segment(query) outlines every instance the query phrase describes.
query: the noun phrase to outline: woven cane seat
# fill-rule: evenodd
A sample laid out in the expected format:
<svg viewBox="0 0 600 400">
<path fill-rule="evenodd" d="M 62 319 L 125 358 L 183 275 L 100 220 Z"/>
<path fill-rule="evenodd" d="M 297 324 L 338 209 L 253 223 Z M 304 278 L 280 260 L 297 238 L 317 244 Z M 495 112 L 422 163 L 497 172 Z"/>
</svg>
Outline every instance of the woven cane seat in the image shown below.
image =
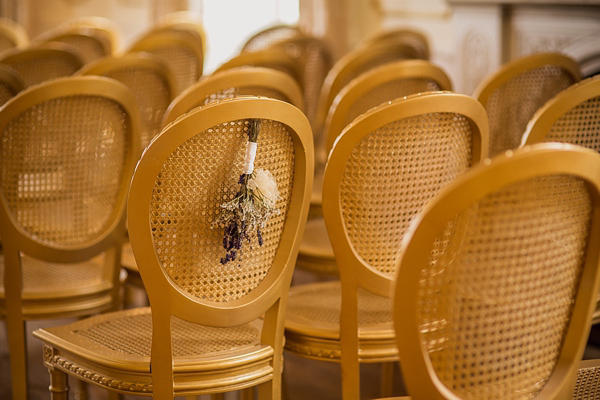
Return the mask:
<svg viewBox="0 0 600 400">
<path fill-rule="evenodd" d="M 290 351 L 308 357 L 340 362 L 340 316 L 342 295 L 340 281 L 306 285 L 293 286 L 290 291 L 286 316 L 286 339 L 285 348 Z M 359 330 L 358 334 L 361 350 L 360 357 L 363 362 L 373 361 L 376 356 L 376 363 L 386 359 L 395 360 L 398 353 L 394 345 L 395 337 L 392 324 L 391 298 L 376 295 L 361 288 L 358 293 L 359 312 L 358 316 Z"/>
<path fill-rule="evenodd" d="M 572 399 L 575 400 L 595 400 L 600 399 L 600 360 L 586 360 L 581 362 L 580 367 L 577 374 L 577 378 L 575 388 Z"/>
</svg>

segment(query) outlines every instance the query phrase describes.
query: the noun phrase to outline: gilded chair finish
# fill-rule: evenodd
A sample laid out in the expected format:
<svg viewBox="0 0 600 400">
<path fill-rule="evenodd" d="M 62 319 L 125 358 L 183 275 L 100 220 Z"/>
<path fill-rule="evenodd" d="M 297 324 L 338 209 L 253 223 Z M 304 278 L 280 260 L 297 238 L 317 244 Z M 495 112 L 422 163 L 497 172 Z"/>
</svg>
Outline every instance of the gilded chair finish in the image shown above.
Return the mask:
<svg viewBox="0 0 600 400">
<path fill-rule="evenodd" d="M 63 32 L 76 31 L 82 28 L 84 28 L 104 43 L 108 43 L 111 50 L 108 54 L 114 54 L 119 52 L 121 43 L 120 32 L 118 24 L 112 20 L 103 17 L 95 16 L 85 16 L 73 18 L 61 24 L 57 29 Z"/>
<path fill-rule="evenodd" d="M 162 125 L 164 126 L 173 121 L 178 117 L 196 107 L 213 102 L 239 96 L 262 96 L 285 101 L 303 110 L 304 106 L 301 88 L 295 80 L 287 74 L 273 69 L 260 67 L 239 67 L 222 71 L 205 78 L 182 93 L 170 104 L 165 114 Z"/>
<path fill-rule="evenodd" d="M 25 320 L 70 317 L 89 315 L 117 307 L 119 300 L 120 249 L 124 235 L 126 198 L 129 181 L 139 154 L 139 116 L 134 97 L 126 87 L 118 82 L 98 76 L 57 79 L 23 91 L 4 105 L 0 112 L 0 154 L 1 189 L 0 226 L 3 243 L 3 257 L 0 261 L 2 285 L 0 289 L 0 314 L 7 324 L 12 379 L 13 399 L 27 399 L 25 329 Z"/>
<path fill-rule="evenodd" d="M 191 11 L 175 11 L 177 12 L 172 12 L 166 15 L 153 27 L 152 31 L 169 31 L 182 32 L 194 35 L 201 44 L 204 53 L 206 46 L 206 37 L 200 16 L 196 13 Z"/>
<path fill-rule="evenodd" d="M 137 52 L 148 52 L 159 58 L 171 68 L 176 77 L 177 83 L 177 95 L 199 80 L 202 75 L 204 58 L 204 52 L 201 40 L 194 34 L 190 32 L 158 29 L 159 30 L 152 30 L 138 40 L 129 48 L 128 53 Z"/>
<path fill-rule="evenodd" d="M 581 79 L 580 69 L 576 61 L 564 55 L 556 53 L 539 53 L 513 61 L 505 65 L 481 83 L 476 90 L 474 95 L 484 106 L 488 115 L 490 126 L 490 145 L 489 154 L 493 156 L 507 150 L 517 148 L 527 124 L 535 112 L 548 100 L 558 93 Z"/>
<path fill-rule="evenodd" d="M 428 60 L 430 56 L 429 44 L 427 38 L 423 33 L 410 29 L 400 28 L 402 29 L 384 30 L 379 32 L 366 38 L 359 43 L 359 46 L 368 46 L 387 41 L 395 41 L 404 43 L 414 48 L 418 55 L 418 59 Z"/>
<path fill-rule="evenodd" d="M 323 128 L 328 111 L 332 103 L 340 90 L 354 78 L 374 67 L 390 62 L 408 59 L 414 59 L 418 58 L 418 53 L 410 46 L 403 43 L 395 42 L 385 42 L 370 46 L 359 47 L 345 55 L 336 62 L 328 73 L 324 81 L 319 98 L 318 107 L 316 113 L 316 135 L 319 135 Z"/>
<path fill-rule="evenodd" d="M 283 326 L 287 295 L 299 242 L 307 215 L 314 163 L 309 122 L 297 108 L 278 100 L 250 97 L 230 99 L 197 108 L 168 125 L 151 143 L 140 160 L 131 185 L 128 213 L 130 239 L 152 308 L 141 308 L 103 315 L 62 327 L 35 331 L 35 336 L 46 342 L 46 362 L 53 375 L 53 399 L 66 399 L 65 373 L 121 393 L 152 396 L 158 399 L 242 389 L 258 385 L 261 397 L 280 399 L 280 379 L 282 364 Z M 255 167 L 268 169 L 276 177 L 281 197 L 275 204 L 280 213 L 269 221 L 263 233 L 264 244 L 246 251 L 238 263 L 221 265 L 223 230 L 210 228 L 221 203 L 235 193 L 244 158 L 249 119 L 262 119 Z"/>
<path fill-rule="evenodd" d="M 22 80 L 18 74 L 11 68 L 5 65 L 0 65 L 0 106 L 4 104 L 13 97 L 25 88 Z"/>
<path fill-rule="evenodd" d="M 323 208 L 326 226 L 340 272 L 340 281 L 293 286 L 290 291 L 286 321 L 286 349 L 302 356 L 341 363 L 342 373 L 342 394 L 344 399 L 358 399 L 360 393 L 359 364 L 369 362 L 387 362 L 398 360 L 391 316 L 391 293 L 398 251 L 404 232 L 410 221 L 438 191 L 485 156 L 487 147 L 487 122 L 484 109 L 477 101 L 467 96 L 450 93 L 426 93 L 392 101 L 367 112 L 344 130 L 329 157 L 324 176 Z"/>
<path fill-rule="evenodd" d="M 5 51 L 17 48 L 22 48 L 28 45 L 29 39 L 27 32 L 22 25 L 8 18 L 0 17 L 0 53 Z"/>
<path fill-rule="evenodd" d="M 325 151 L 321 156 L 324 161 L 331 149 L 335 140 L 346 126 L 352 122 L 355 118 L 374 107 L 397 98 L 421 92 L 445 90 L 451 90 L 452 86 L 448 77 L 440 68 L 424 60 L 405 60 L 385 64 L 371 69 L 360 75 L 343 88 L 331 105 L 324 131 L 326 140 Z M 329 275 L 338 273 L 333 252 L 330 244 L 322 215 L 322 199 L 323 169 L 317 168 L 311 200 L 310 219 L 307 224 L 306 233 L 300 248 L 297 266 L 304 269 L 323 274 Z"/>
<path fill-rule="evenodd" d="M 247 40 L 242 49 L 242 52 L 254 52 L 264 50 L 269 48 L 273 45 L 289 39 L 293 39 L 304 36 L 299 27 L 291 25 L 276 25 L 257 33 Z"/>
<path fill-rule="evenodd" d="M 72 75 L 84 65 L 84 61 L 78 51 L 72 46 L 62 43 L 47 43 L 39 46 L 23 49 L 17 49 L 3 53 L 0 57 L 0 64 L 7 65 L 17 71 L 23 81 L 26 88 L 31 86 L 48 80 Z"/>
<path fill-rule="evenodd" d="M 102 30 L 87 26 L 80 26 L 78 27 L 72 26 L 68 28 L 60 26 L 54 30 L 45 33 L 32 40 L 31 44 L 32 46 L 43 43 L 52 42 L 58 42 L 67 44 L 77 48 L 84 61 L 85 64 L 112 55 L 113 53 L 112 43 L 106 33 Z"/>
<path fill-rule="evenodd" d="M 144 53 L 132 53 L 117 57 L 106 58 L 87 65 L 77 73 L 83 75 L 96 75 L 108 77 L 122 82 L 132 90 L 139 104 L 142 127 L 140 138 L 142 148 L 146 147 L 154 136 L 159 133 L 164 115 L 167 108 L 175 96 L 176 86 L 175 76 L 165 63 L 150 54 Z"/>
<path fill-rule="evenodd" d="M 599 247 L 594 245 L 600 238 L 600 158 L 597 153 L 580 147 L 554 143 L 531 146 L 501 155 L 473 169 L 442 191 L 412 223 L 406 235 L 397 269 L 394 300 L 395 329 L 404 380 L 413 399 L 462 399 L 466 398 L 515 399 L 573 399 L 575 382 L 586 342 L 599 284 Z M 583 364 L 586 369 L 580 375 L 580 384 L 600 370 Z"/>
<path fill-rule="evenodd" d="M 266 49 L 255 52 L 249 52 L 241 53 L 223 64 L 215 70 L 215 73 L 234 68 L 249 66 L 269 68 L 277 70 L 286 73 L 295 79 L 299 85 L 303 86 L 302 72 L 301 68 L 294 58 L 282 50 L 274 49 Z"/>
</svg>

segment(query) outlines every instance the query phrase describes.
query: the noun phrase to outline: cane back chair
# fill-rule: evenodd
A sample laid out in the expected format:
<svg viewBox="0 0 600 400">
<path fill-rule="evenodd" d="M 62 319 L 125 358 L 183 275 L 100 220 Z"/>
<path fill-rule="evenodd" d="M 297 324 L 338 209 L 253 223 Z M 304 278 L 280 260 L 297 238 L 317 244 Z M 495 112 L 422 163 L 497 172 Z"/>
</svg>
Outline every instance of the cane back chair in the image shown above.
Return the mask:
<svg viewBox="0 0 600 400">
<path fill-rule="evenodd" d="M 29 42 L 29 38 L 26 30 L 22 25 L 8 18 L 0 17 L 0 53 L 12 49 L 25 47 Z"/>
<path fill-rule="evenodd" d="M 202 44 L 203 53 L 206 48 L 206 37 L 202 23 L 201 16 L 194 12 L 185 10 L 187 11 L 178 11 L 172 12 L 166 15 L 154 26 L 153 31 L 167 31 L 184 32 L 188 34 L 192 34 Z"/>
<path fill-rule="evenodd" d="M 182 93 L 169 105 L 163 121 L 163 127 L 178 117 L 196 107 L 213 102 L 240 96 L 262 96 L 285 101 L 303 110 L 304 106 L 301 88 L 295 80 L 287 74 L 270 68 L 254 67 L 241 67 L 222 71 L 205 78 Z"/>
<path fill-rule="evenodd" d="M 348 124 L 358 116 L 372 108 L 400 97 L 421 92 L 444 90 L 451 90 L 452 86 L 448 77 L 440 68 L 424 60 L 406 60 L 390 63 L 374 68 L 362 74 L 345 86 L 335 99 L 331 107 L 325 128 L 326 146 L 326 155 L 330 152 L 334 141 Z M 317 168 L 316 170 L 308 222 L 298 256 L 297 267 L 318 273 L 328 275 L 337 273 L 334 254 L 330 244 L 322 215 L 322 207 L 323 169 Z"/>
<path fill-rule="evenodd" d="M 429 45 L 427 38 L 423 33 L 410 29 L 397 29 L 395 30 L 388 30 L 379 32 L 365 39 L 359 43 L 359 46 L 368 46 L 387 41 L 395 41 L 404 43 L 414 48 L 418 55 L 418 59 L 428 60 L 430 56 Z"/>
<path fill-rule="evenodd" d="M 22 49 L 17 49 L 3 53 L 0 57 L 0 64 L 7 65 L 15 70 L 21 77 L 26 88 L 44 81 L 61 77 L 71 76 L 83 66 L 84 62 L 77 49 L 72 46 L 62 43 L 46 43 L 39 46 Z"/>
<path fill-rule="evenodd" d="M 97 75 L 115 79 L 123 83 L 131 89 L 135 96 L 139 105 L 142 124 L 142 129 L 140 138 L 142 148 L 146 147 L 154 136 L 159 132 L 164 115 L 167 108 L 175 96 L 176 84 L 175 76 L 165 63 L 150 54 L 144 53 L 132 53 L 119 57 L 112 57 L 101 59 L 82 68 L 78 73 L 84 75 Z"/>
<path fill-rule="evenodd" d="M 5 65 L 0 64 L 0 106 L 4 104 L 13 97 L 25 88 L 22 80 L 18 74 L 15 70 Z"/>
<path fill-rule="evenodd" d="M 385 42 L 379 44 L 357 48 L 345 55 L 336 62 L 328 73 L 324 81 L 319 98 L 316 114 L 316 135 L 319 136 L 323 128 L 328 111 L 332 103 L 340 90 L 354 78 L 374 67 L 387 63 L 407 59 L 414 59 L 418 58 L 418 54 L 412 47 L 400 42 Z"/>
<path fill-rule="evenodd" d="M 487 147 L 487 122 L 484 109 L 475 99 L 464 95 L 438 92 L 415 95 L 380 106 L 361 116 L 342 133 L 331 154 L 325 170 L 323 199 L 324 218 L 340 273 L 340 281 L 324 282 L 293 286 L 290 291 L 286 321 L 286 349 L 304 357 L 341 363 L 343 399 L 358 399 L 360 394 L 359 363 L 388 363 L 398 359 L 392 324 L 390 296 L 398 250 L 405 230 L 410 221 L 439 190 L 485 156 Z"/>
<path fill-rule="evenodd" d="M 396 278 L 394 318 L 401 365 L 408 391 L 413 399 L 561 399 L 586 397 L 573 397 L 578 368 L 585 347 L 599 283 L 600 218 L 600 156 L 591 150 L 571 145 L 553 143 L 536 145 L 501 155 L 468 172 L 434 199 L 411 225 L 404 241 Z M 580 385 L 584 385 L 585 375 L 599 374 L 600 368 L 586 365 L 580 376 Z"/>
<path fill-rule="evenodd" d="M 247 40 L 242 49 L 242 52 L 254 52 L 267 49 L 276 44 L 286 40 L 305 36 L 299 28 L 300 27 L 289 25 L 276 25 L 257 33 Z"/>
<path fill-rule="evenodd" d="M 0 227 L 3 243 L 3 256 L 1 263 L 0 313 L 7 325 L 14 399 L 26 399 L 25 320 L 59 318 L 89 315 L 113 308 L 119 304 L 119 289 L 120 251 L 124 235 L 126 196 L 129 182 L 139 155 L 139 116 L 135 99 L 128 89 L 119 82 L 99 77 L 78 77 L 57 79 L 24 91 L 4 105 L 0 112 L 0 177 Z"/>
<path fill-rule="evenodd" d="M 109 54 L 114 54 L 120 51 L 121 38 L 120 35 L 119 25 L 112 20 L 103 17 L 95 16 L 85 16 L 73 18 L 61 24 L 58 29 L 68 32 L 74 30 L 76 31 L 81 28 L 86 28 L 97 38 L 104 43 L 109 43 L 109 47 L 111 50 Z"/>
<path fill-rule="evenodd" d="M 52 374 L 52 399 L 66 399 L 65 373 L 117 392 L 151 396 L 160 399 L 244 389 L 258 385 L 259 393 L 266 398 L 280 399 L 284 316 L 288 291 L 299 241 L 307 215 L 314 163 L 309 122 L 297 108 L 279 100 L 259 98 L 235 98 L 197 108 L 166 127 L 151 143 L 142 156 L 132 181 L 128 211 L 130 240 L 150 302 L 150 308 L 138 308 L 95 317 L 62 327 L 39 330 L 33 334 L 45 342 L 45 361 Z M 281 195 L 275 206 L 279 213 L 271 218 L 264 229 L 262 246 L 246 242 L 242 259 L 223 264 L 219 260 L 224 254 L 222 229 L 213 229 L 222 202 L 233 199 L 244 158 L 250 119 L 261 121 L 255 167 L 269 170 L 275 177 Z"/>
<path fill-rule="evenodd" d="M 548 100 L 561 91 L 582 79 L 578 64 L 572 58 L 556 53 L 541 53 L 519 59 L 505 65 L 479 85 L 474 95 L 484 106 L 488 115 L 490 126 L 490 145 L 489 154 L 493 156 L 507 150 L 516 148 L 520 143 L 521 138 L 528 122 L 536 111 Z"/>
<path fill-rule="evenodd" d="M 104 31 L 86 26 L 70 26 L 69 28 L 63 27 L 59 27 L 54 30 L 45 33 L 32 40 L 31 45 L 52 42 L 59 42 L 71 45 L 78 49 L 81 56 L 86 64 L 90 62 L 105 57 L 113 55 L 112 43 Z"/>
<path fill-rule="evenodd" d="M 267 49 L 262 51 L 241 53 L 223 64 L 214 71 L 219 72 L 234 68 L 252 66 L 270 68 L 286 73 L 292 77 L 302 86 L 303 82 L 301 66 L 294 58 L 285 52 L 279 49 Z"/>
<path fill-rule="evenodd" d="M 172 69 L 177 81 L 177 95 L 199 80 L 202 75 L 204 58 L 202 42 L 196 35 L 190 32 L 158 29 L 150 31 L 136 42 L 129 48 L 128 52 L 147 52 L 152 54 L 163 61 Z"/>
</svg>

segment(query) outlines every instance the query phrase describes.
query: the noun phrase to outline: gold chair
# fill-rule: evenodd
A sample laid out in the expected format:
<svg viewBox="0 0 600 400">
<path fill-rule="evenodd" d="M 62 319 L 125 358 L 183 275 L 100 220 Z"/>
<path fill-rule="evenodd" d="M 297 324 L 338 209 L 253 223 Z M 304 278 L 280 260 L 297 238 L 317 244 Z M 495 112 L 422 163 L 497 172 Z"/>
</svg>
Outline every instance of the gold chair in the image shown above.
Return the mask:
<svg viewBox="0 0 600 400">
<path fill-rule="evenodd" d="M 105 43 L 109 43 L 111 50 L 109 54 L 116 54 L 120 49 L 120 32 L 118 24 L 112 20 L 103 17 L 95 16 L 85 16 L 73 18 L 61 24 L 58 29 L 65 31 L 77 30 L 81 28 L 86 28 L 101 41 Z"/>
<path fill-rule="evenodd" d="M 50 42 L 58 42 L 68 44 L 77 48 L 85 64 L 112 55 L 113 53 L 112 43 L 104 31 L 88 26 L 71 26 L 67 28 L 60 26 L 53 30 L 46 32 L 32 40 L 31 45 L 40 44 Z"/>
<path fill-rule="evenodd" d="M 152 30 L 139 39 L 129 48 L 128 53 L 137 52 L 147 52 L 152 54 L 163 61 L 172 69 L 177 81 L 177 95 L 198 81 L 202 75 L 204 56 L 202 43 L 195 34 L 184 31 L 162 30 L 158 30 Z"/>
<path fill-rule="evenodd" d="M 61 77 L 71 76 L 84 65 L 83 59 L 77 50 L 72 46 L 62 43 L 47 43 L 42 45 L 25 49 L 17 49 L 3 53 L 0 57 L 0 64 L 7 65 L 15 70 L 21 77 L 26 88 L 44 81 Z"/>
<path fill-rule="evenodd" d="M 0 53 L 12 49 L 25 47 L 29 42 L 29 38 L 26 30 L 22 25 L 8 18 L 0 17 Z"/>
<path fill-rule="evenodd" d="M 241 53 L 223 64 L 215 70 L 215 73 L 234 68 L 251 66 L 269 68 L 277 70 L 286 73 L 295 79 L 299 85 L 303 84 L 301 67 L 295 59 L 283 51 L 276 49 L 267 49 L 262 51 Z"/>
<path fill-rule="evenodd" d="M 67 399 L 66 374 L 120 393 L 150 396 L 160 399 L 245 389 L 258 385 L 261 397 L 279 399 L 283 348 L 283 324 L 287 295 L 298 245 L 307 215 L 314 163 L 309 122 L 297 108 L 279 100 L 260 98 L 235 98 L 197 108 L 166 127 L 145 151 L 137 167 L 131 186 L 128 213 L 130 238 L 152 308 L 140 308 L 102 315 L 61 327 L 38 330 L 33 334 L 45 342 L 45 361 L 52 375 L 52 400 Z M 224 200 L 232 199 L 236 193 L 250 128 L 250 119 L 261 119 L 255 168 L 268 169 L 275 177 L 281 195 L 275 206 L 280 212 L 268 221 L 263 233 L 263 245 L 245 249 L 241 260 L 223 265 L 218 261 L 223 255 L 223 229 L 211 229 Z"/>
<path fill-rule="evenodd" d="M 410 29 L 400 28 L 402 29 L 385 30 L 368 37 L 359 43 L 359 46 L 368 46 L 387 41 L 395 41 L 404 43 L 414 48 L 418 55 L 418 59 L 428 60 L 430 56 L 429 44 L 427 38 L 423 33 Z"/>
<path fill-rule="evenodd" d="M 254 52 L 268 49 L 273 45 L 286 40 L 305 36 L 298 27 L 290 25 L 276 25 L 257 33 L 247 40 L 242 49 L 242 52 Z"/>
<path fill-rule="evenodd" d="M 182 93 L 168 106 L 162 125 L 164 126 L 173 121 L 178 117 L 196 107 L 212 102 L 234 97 L 251 95 L 256 96 L 263 96 L 288 102 L 301 110 L 304 109 L 302 90 L 294 79 L 287 74 L 270 68 L 254 67 L 240 67 L 216 73 L 195 84 Z"/>
<path fill-rule="evenodd" d="M 5 65 L 0 64 L 0 106 L 5 104 L 9 100 L 25 88 L 22 80 L 18 74 L 11 68 Z"/>
<path fill-rule="evenodd" d="M 384 104 L 364 114 L 343 132 L 330 155 L 324 176 L 323 208 L 326 225 L 339 269 L 341 280 L 293 286 L 290 291 L 286 319 L 286 349 L 301 356 L 326 361 L 341 363 L 343 399 L 358 399 L 360 392 L 359 363 L 389 363 L 398 359 L 391 317 L 391 290 L 399 248 L 405 231 L 411 220 L 437 192 L 485 156 L 487 147 L 487 121 L 483 107 L 473 98 L 459 94 L 438 92 L 416 95 Z M 389 388 L 382 387 L 383 395 L 389 395 Z"/>
<path fill-rule="evenodd" d="M 325 146 L 317 146 L 326 150 L 321 155 L 317 154 L 317 160 L 324 160 L 331 149 L 335 140 L 346 126 L 352 122 L 356 117 L 374 107 L 400 97 L 421 92 L 443 90 L 451 90 L 452 86 L 448 77 L 440 68 L 424 60 L 405 60 L 385 64 L 371 69 L 360 75 L 343 88 L 331 105 L 324 131 L 326 140 Z M 309 218 L 302 243 L 299 251 L 297 267 L 320 274 L 328 275 L 337 274 L 337 268 L 332 248 L 330 244 L 322 215 L 323 168 L 317 167 L 314 181 Z"/>
<path fill-rule="evenodd" d="M 488 115 L 490 126 L 490 145 L 489 154 L 492 156 L 517 147 L 528 122 L 536 111 L 548 100 L 559 92 L 581 79 L 581 74 L 578 64 L 569 57 L 555 53 L 541 53 L 519 59 L 505 65 L 479 85 L 474 95 L 484 106 Z"/>
<path fill-rule="evenodd" d="M 194 35 L 199 42 L 202 44 L 203 53 L 206 48 L 206 37 L 200 16 L 196 13 L 191 11 L 175 11 L 177 12 L 172 12 L 166 15 L 153 27 L 153 31 L 168 31 L 183 32 Z"/>
<path fill-rule="evenodd" d="M 131 53 L 123 56 L 106 58 L 87 65 L 77 73 L 83 75 L 97 75 L 115 79 L 123 83 L 131 89 L 135 96 L 139 105 L 142 124 L 142 129 L 140 138 L 142 148 L 146 147 L 154 136 L 160 131 L 162 121 L 168 106 L 175 96 L 176 86 L 175 76 L 165 63 L 149 54 L 143 53 Z"/>
<path fill-rule="evenodd" d="M 418 54 L 414 48 L 404 43 L 391 41 L 369 46 L 359 47 L 345 55 L 337 61 L 328 73 L 323 84 L 319 98 L 316 114 L 316 126 L 315 135 L 320 137 L 328 111 L 333 101 L 341 89 L 353 79 L 363 73 L 374 67 L 395 61 L 418 58 Z"/>
<path fill-rule="evenodd" d="M 406 235 L 397 269 L 394 300 L 394 317 L 398 349 L 405 383 L 412 399 L 550 399 L 585 398 L 583 385 L 598 385 L 588 380 L 600 372 L 597 361 L 592 368 L 587 361 L 580 375 L 579 390 L 574 391 L 578 370 L 585 346 L 599 285 L 600 227 L 600 156 L 591 150 L 563 144 L 541 144 L 506 153 L 470 171 L 440 193 L 412 223 Z M 588 398 L 598 398 L 595 392 Z"/>
<path fill-rule="evenodd" d="M 0 260 L 2 286 L 0 290 L 0 316 L 6 320 L 12 379 L 12 394 L 14 399 L 27 399 L 25 328 L 25 320 L 70 317 L 90 315 L 116 307 L 119 303 L 119 289 L 120 251 L 124 235 L 126 196 L 129 182 L 139 155 L 139 116 L 134 97 L 126 87 L 119 82 L 99 77 L 78 77 L 57 79 L 23 91 L 4 105 L 0 112 L 0 170 L 2 178 L 0 182 L 0 227 L 3 243 L 3 256 Z"/>
</svg>

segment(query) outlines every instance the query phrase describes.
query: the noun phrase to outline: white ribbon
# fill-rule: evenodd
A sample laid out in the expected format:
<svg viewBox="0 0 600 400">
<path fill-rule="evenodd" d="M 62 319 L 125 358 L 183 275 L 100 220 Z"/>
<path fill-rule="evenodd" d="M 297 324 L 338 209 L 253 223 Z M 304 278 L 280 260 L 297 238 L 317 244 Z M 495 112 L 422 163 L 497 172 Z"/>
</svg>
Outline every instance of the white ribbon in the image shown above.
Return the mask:
<svg viewBox="0 0 600 400">
<path fill-rule="evenodd" d="M 255 142 L 249 142 L 251 141 L 247 142 L 246 151 L 244 162 L 244 165 L 243 174 L 252 174 L 254 170 L 254 162 L 256 154 L 257 147 L 257 143 Z"/>
</svg>

